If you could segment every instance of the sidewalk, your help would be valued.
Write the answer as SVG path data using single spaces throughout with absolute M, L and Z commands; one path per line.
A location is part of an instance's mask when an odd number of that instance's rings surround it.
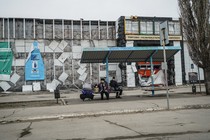
M 55 100 L 54 97 L 54 93 L 47 91 L 39 91 L 37 92 L 16 92 L 0 93 L 0 103 L 18 102 L 22 102 L 26 101 L 28 102 L 30 101 Z M 143 95 L 151 95 L 151 91 L 147 91 L 143 90 L 148 88 L 146 88 L 132 88 L 132 90 L 128 89 L 124 90 L 123 95 L 123 96 L 136 95 L 142 96 Z M 75 89 L 73 90 L 62 90 L 60 91 L 61 95 L 61 98 L 68 99 L 78 99 L 81 92 L 79 90 Z M 192 88 L 193 87 L 189 86 L 173 87 L 175 86 L 171 87 L 169 87 L 169 94 L 180 93 L 192 93 Z M 165 90 L 157 90 L 159 91 L 155 91 L 155 95 L 163 94 L 167 94 Z M 202 84 L 201 89 L 203 93 L 205 90 L 204 86 Z M 200 92 L 199 86 L 197 86 L 197 94 L 201 93 Z
M 80 117 L 87 117 L 105 115 L 116 114 L 133 113 L 144 112 L 159 111 L 163 111 L 167 110 L 167 105 L 166 94 L 165 90 L 156 91 L 155 96 L 151 97 L 151 91 L 144 91 L 140 89 L 135 90 L 131 90 L 125 91 L 122 99 L 115 99 L 114 96 L 116 95 L 111 95 L 111 100 L 99 100 L 100 96 L 98 94 L 95 100 L 91 101 L 83 101 L 79 99 L 79 92 L 75 92 L 61 91 L 61 95 L 62 99 L 68 104 L 66 105 L 62 105 L 39 107 L 26 107 L 7 109 L 0 109 L 0 123 L 8 123 L 17 122 L 34 121 L 47 120 Z M 191 91 L 191 87 L 182 87 L 178 88 L 170 89 L 170 96 L 169 100 L 170 106 L 170 110 L 183 109 L 191 109 L 206 108 L 210 108 L 210 97 L 203 94 L 198 94 L 194 95 L 190 93 Z M 49 100 L 55 100 L 53 93 L 45 93 L 39 94 L 34 94 L 29 95 L 25 94 L 18 94 L 18 93 L 0 97 L 0 103 L 32 101 Z M 204 87 L 201 88 L 204 90 Z

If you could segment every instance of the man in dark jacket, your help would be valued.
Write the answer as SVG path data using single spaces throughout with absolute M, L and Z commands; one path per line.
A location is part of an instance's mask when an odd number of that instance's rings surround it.
M 106 83 L 105 79 L 102 78 L 100 83 L 99 86 L 101 96 L 101 100 L 103 100 L 104 93 L 106 96 L 107 100 L 109 100 L 109 96 L 108 87 L 107 81 Z
M 110 81 L 110 85 L 113 90 L 116 91 L 116 98 L 121 98 L 120 95 L 122 95 L 122 91 L 123 91 L 119 86 L 116 80 L 115 81 L 115 77 L 112 77 L 114 78 Z

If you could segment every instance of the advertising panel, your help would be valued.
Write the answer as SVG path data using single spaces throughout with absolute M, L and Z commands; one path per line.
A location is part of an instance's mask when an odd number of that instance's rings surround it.
M 12 51 L 10 47 L 8 47 L 8 43 L 6 42 L 0 42 L 0 80 L 5 81 L 10 81 L 11 68 L 12 66 L 13 55 Z
M 26 61 L 25 68 L 25 78 L 26 82 L 28 80 L 44 80 L 45 78 L 45 70 L 43 61 L 41 56 L 40 51 L 38 47 L 38 42 L 35 41 L 32 46 L 31 50 Z

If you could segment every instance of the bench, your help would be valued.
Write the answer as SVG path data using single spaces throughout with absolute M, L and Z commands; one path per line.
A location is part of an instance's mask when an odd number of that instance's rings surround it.
M 94 95 L 95 94 L 100 94 L 99 89 L 97 89 L 93 88 Z M 109 88 L 109 93 L 116 93 L 117 91 L 110 89 Z
M 93 94 L 80 94 L 80 99 L 84 100 L 83 101 L 87 98 L 93 100 L 95 95 L 100 95 L 100 94 L 99 90 L 98 92 L 94 92 L 94 91 L 93 89 Z M 116 93 L 116 91 L 112 90 L 110 90 L 109 93 Z

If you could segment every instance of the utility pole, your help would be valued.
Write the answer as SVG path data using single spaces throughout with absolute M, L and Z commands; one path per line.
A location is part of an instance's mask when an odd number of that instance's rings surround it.
M 163 47 L 164 64 L 165 70 L 165 84 L 166 88 L 167 104 L 167 108 L 169 111 L 169 98 L 168 85 L 167 70 L 166 54 L 165 47 L 166 44 L 169 44 L 168 33 L 168 22 L 166 21 L 161 23 L 160 24 L 160 43 Z

